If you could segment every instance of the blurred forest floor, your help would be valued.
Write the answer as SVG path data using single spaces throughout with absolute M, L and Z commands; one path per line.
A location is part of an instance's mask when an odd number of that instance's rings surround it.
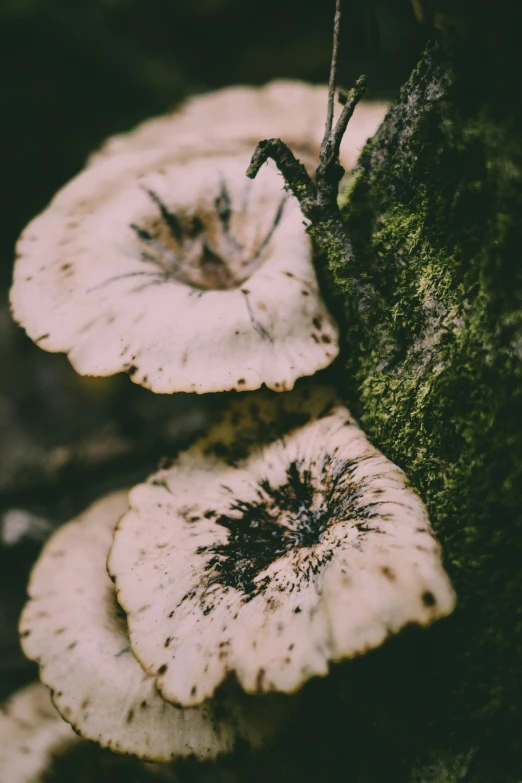
M 46 354 L 33 345 L 11 321 L 7 301 L 16 239 L 26 223 L 47 204 L 57 189 L 80 170 L 88 154 L 109 135 L 128 129 L 147 117 L 164 112 L 189 95 L 236 83 L 261 84 L 273 78 L 297 78 L 314 82 L 326 82 L 330 63 L 333 2 L 314 0 L 74 0 L 0 0 L 0 59 L 3 78 L 0 136 L 3 153 L 2 177 L 4 193 L 0 215 L 0 359 L 3 369 L 0 379 L 0 699 L 33 676 L 34 670 L 19 651 L 16 627 L 30 567 L 50 529 L 78 512 L 94 497 L 113 487 L 131 484 L 145 477 L 163 453 L 170 453 L 206 423 L 219 400 L 181 395 L 162 398 L 132 384 L 126 375 L 108 379 L 79 378 L 62 355 Z M 409 0 L 355 0 L 345 5 L 339 74 L 341 84 L 349 87 L 362 71 L 369 75 L 369 97 L 392 97 L 416 63 L 425 39 L 413 16 Z

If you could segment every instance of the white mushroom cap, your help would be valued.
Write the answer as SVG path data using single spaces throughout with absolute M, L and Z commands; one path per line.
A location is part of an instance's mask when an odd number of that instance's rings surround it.
M 118 491 L 93 504 L 83 515 L 58 530 L 48 542 L 33 571 L 29 586 L 30 599 L 23 612 L 20 625 L 22 643 L 25 653 L 40 664 L 41 680 L 52 689 L 53 701 L 60 714 L 83 736 L 115 751 L 154 761 L 166 761 L 175 757 L 193 755 L 202 759 L 211 759 L 222 753 L 231 752 L 241 739 L 255 748 L 276 731 L 281 714 L 281 703 L 249 698 L 241 694 L 236 698 L 221 696 L 211 703 L 195 709 L 184 710 L 165 703 L 156 690 L 154 680 L 146 675 L 131 653 L 124 615 L 116 600 L 115 591 L 106 570 L 106 561 L 115 523 L 127 507 L 127 493 Z
M 34 683 L 13 694 L 0 708 L 0 782 L 5 783 L 38 783 L 55 755 L 78 743 L 79 739 L 68 724 L 62 719 L 52 704 L 48 689 L 40 683 Z
M 330 364 L 338 353 L 337 329 L 322 300 L 313 267 L 311 249 L 297 202 L 281 190 L 281 177 L 267 166 L 253 184 L 245 175 L 249 157 L 239 156 L 181 163 L 166 150 L 113 158 L 81 174 L 57 195 L 47 210 L 29 225 L 19 241 L 11 298 L 14 316 L 33 340 L 46 350 L 67 352 L 75 369 L 82 375 L 108 375 L 127 370 L 135 381 L 157 392 L 245 390 L 259 388 L 263 383 L 276 390 L 290 389 L 298 377 L 312 374 Z
M 171 468 L 160 471 L 130 493 L 131 510 L 119 522 L 109 560 L 121 603 L 127 611 L 132 649 L 146 670 L 157 677 L 157 686 L 165 699 L 188 706 L 207 699 L 231 671 L 247 692 L 294 691 L 312 676 L 326 674 L 330 663 L 373 649 L 408 624 L 427 625 L 452 611 L 455 597 L 441 563 L 440 548 L 433 535 L 424 505 L 408 485 L 405 474 L 373 447 L 342 405 L 321 389 L 310 392 L 302 385 L 288 395 L 252 394 L 235 401 L 222 424 L 180 456 Z M 267 446 L 267 437 L 279 429 L 279 438 Z M 270 433 L 265 432 L 268 418 L 275 422 Z
M 305 164 L 316 165 L 323 135 L 327 108 L 328 92 L 326 85 L 314 85 L 292 80 L 276 80 L 262 87 L 233 86 L 189 99 L 172 113 L 144 122 L 131 132 L 110 138 L 89 160 L 89 164 L 96 164 L 107 157 L 135 151 L 165 147 L 176 150 L 183 156 L 222 154 L 242 150 L 252 153 L 258 141 L 279 136 Z M 366 140 L 375 133 L 389 107 L 387 102 L 362 100 L 357 106 L 341 145 L 340 161 L 347 170 L 353 167 Z M 338 115 L 342 108 L 338 103 L 336 110 Z

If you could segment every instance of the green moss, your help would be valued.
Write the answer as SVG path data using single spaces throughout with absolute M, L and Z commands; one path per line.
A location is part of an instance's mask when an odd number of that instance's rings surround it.
M 435 629 L 428 667 L 444 697 L 432 717 L 443 735 L 457 743 L 502 735 L 506 741 L 517 736 L 522 723 L 522 598 L 522 138 L 519 106 L 508 116 L 483 97 L 451 63 L 449 55 L 440 45 L 429 48 L 374 140 L 368 144 L 342 207 L 354 244 L 356 261 L 330 257 L 331 284 L 343 306 L 346 365 L 343 381 L 345 393 L 366 431 L 386 455 L 403 467 L 426 502 L 460 600 L 456 614 Z M 374 304 L 360 311 L 351 294 L 359 281 L 367 280 L 377 289 Z

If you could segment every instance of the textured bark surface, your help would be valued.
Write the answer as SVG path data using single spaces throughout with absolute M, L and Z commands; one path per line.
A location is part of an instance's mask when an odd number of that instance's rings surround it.
M 331 283 L 342 315 L 346 334 L 344 392 L 367 433 L 388 457 L 399 464 L 427 503 L 436 532 L 440 538 L 459 599 L 458 611 L 426 634 L 413 674 L 426 697 L 416 705 L 417 715 L 404 715 L 420 731 L 429 729 L 434 745 L 462 752 L 477 745 L 480 762 L 464 779 L 506 781 L 522 774 L 520 762 L 522 622 L 520 612 L 522 536 L 522 225 L 522 114 L 520 96 L 508 92 L 507 78 L 517 64 L 499 49 L 492 73 L 442 44 L 430 45 L 376 136 L 363 153 L 354 182 L 344 197 L 343 213 L 354 243 L 356 264 L 330 256 Z M 379 295 L 372 309 L 359 309 L 352 293 L 363 280 L 372 282 Z M 453 780 L 449 772 L 436 780 Z

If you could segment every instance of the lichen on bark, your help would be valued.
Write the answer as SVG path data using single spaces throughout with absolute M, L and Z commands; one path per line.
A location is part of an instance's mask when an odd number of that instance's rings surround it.
M 329 256 L 329 282 L 343 319 L 345 368 L 341 377 L 344 394 L 374 443 L 405 470 L 426 503 L 458 594 L 459 606 L 453 617 L 430 630 L 422 664 L 440 698 L 424 706 L 438 740 L 459 749 L 475 745 L 495 751 L 519 771 L 519 736 L 522 725 L 522 617 L 520 607 L 522 588 L 522 268 L 522 109 L 519 95 L 508 96 L 498 73 L 481 84 L 482 68 L 474 69 L 447 44 L 430 44 L 374 139 L 367 144 L 352 183 L 342 198 L 342 215 L 353 243 L 355 260 Z M 355 293 L 362 282 L 369 282 L 376 290 L 376 299 L 367 308 L 358 306 Z

